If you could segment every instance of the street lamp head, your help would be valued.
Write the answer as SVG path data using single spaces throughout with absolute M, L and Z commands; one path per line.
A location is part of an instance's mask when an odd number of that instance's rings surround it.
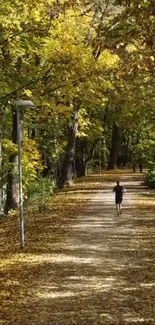
M 30 107 L 34 106 L 34 103 L 30 100 L 24 100 L 20 99 L 16 102 L 16 106 L 19 107 Z

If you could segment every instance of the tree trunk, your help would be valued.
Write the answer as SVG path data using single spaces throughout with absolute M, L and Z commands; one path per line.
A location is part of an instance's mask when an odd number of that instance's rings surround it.
M 19 188 L 18 171 L 19 173 L 18 166 L 18 152 L 14 152 L 16 153 L 12 153 L 9 158 L 9 167 L 7 175 L 7 191 L 6 196 L 5 213 L 9 213 L 7 212 L 12 209 L 16 209 L 19 205 Z M 17 127 L 17 115 L 16 110 L 13 109 L 12 112 L 13 121 L 13 125 L 12 142 L 16 144 L 17 144 L 18 140 Z M 23 134 L 23 116 L 20 116 L 20 122 L 21 120 L 20 126 L 21 140 L 22 142 Z
M 18 158 L 16 154 L 12 154 L 9 158 L 9 167 L 7 175 L 7 192 L 5 209 L 5 213 L 9 213 L 7 212 L 11 209 L 16 209 L 18 206 L 19 202 L 18 185 L 17 174 L 18 162 Z
M 73 174 L 73 167 L 75 152 L 75 146 L 77 134 L 78 126 L 78 122 L 80 109 L 78 109 L 75 111 L 74 120 L 72 126 L 70 126 L 68 134 L 68 142 L 66 150 L 66 152 L 62 166 L 60 184 L 60 186 L 62 186 L 66 184 L 70 184 L 72 182 Z
M 107 155 L 106 150 L 107 152 L 106 143 L 106 139 L 104 135 L 103 137 L 102 146 L 103 148 L 102 153 L 103 151 L 102 156 L 102 165 L 104 169 L 107 165 Z
M 76 144 L 75 162 L 75 170 L 77 174 L 78 178 L 79 177 L 85 176 L 86 172 L 86 156 L 85 158 L 86 144 L 87 146 L 86 139 L 84 138 L 78 138 Z
M 109 161 L 108 166 L 108 170 L 112 169 L 116 169 L 117 165 L 117 153 L 119 137 L 119 128 L 118 126 L 114 121 L 113 126 L 112 133 L 112 137 L 110 153 Z
M 77 174 L 79 177 L 84 176 L 86 175 L 87 169 L 87 165 L 91 160 L 94 154 L 95 148 L 98 142 L 98 139 L 93 142 L 95 143 L 89 143 L 89 141 L 85 138 L 81 138 L 77 140 L 76 153 L 75 166 Z
M 77 174 L 78 177 L 81 177 L 86 175 L 86 163 L 84 159 L 83 158 L 82 156 L 81 158 L 77 158 L 75 162 L 75 167 Z

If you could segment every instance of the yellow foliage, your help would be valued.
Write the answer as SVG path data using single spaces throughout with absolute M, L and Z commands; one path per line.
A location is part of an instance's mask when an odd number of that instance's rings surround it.
M 97 63 L 97 65 L 101 67 L 102 65 L 102 68 L 117 68 L 120 61 L 120 59 L 118 55 L 114 54 L 113 54 L 108 50 L 107 49 L 103 51 L 99 57 Z
M 136 52 L 137 51 L 137 47 L 133 44 L 128 44 L 126 47 L 126 51 L 129 53 Z
M 38 172 L 43 170 L 44 166 L 43 165 L 41 154 L 37 147 L 36 143 L 37 142 L 33 139 L 24 138 L 23 145 L 22 161 L 23 165 L 23 169 L 24 181 L 25 185 L 27 185 L 33 180 L 36 178 Z
M 2 141 L 3 149 L 4 150 L 3 153 L 3 158 L 9 156 L 14 153 L 17 153 L 18 151 L 17 145 L 10 140 L 6 138 L 5 137 Z

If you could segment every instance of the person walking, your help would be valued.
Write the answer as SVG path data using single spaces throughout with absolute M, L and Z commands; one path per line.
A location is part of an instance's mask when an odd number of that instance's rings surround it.
M 117 215 L 120 215 L 122 212 L 122 207 L 123 195 L 125 191 L 124 187 L 120 185 L 120 182 L 119 181 L 115 182 L 118 184 L 113 188 L 113 192 L 115 192 L 115 201 L 116 205 Z

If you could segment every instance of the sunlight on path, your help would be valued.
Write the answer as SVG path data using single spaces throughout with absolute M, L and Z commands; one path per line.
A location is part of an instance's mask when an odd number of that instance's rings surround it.
M 43 298 L 47 297 L 53 299 L 58 299 L 59 306 L 56 312 L 51 314 L 53 321 L 57 324 L 93 324 L 144 324 L 144 320 L 150 324 L 151 322 L 155 323 L 155 317 L 154 304 L 155 300 L 154 291 L 154 274 L 155 268 L 153 264 L 150 264 L 148 250 L 151 249 L 153 254 L 152 246 L 147 242 L 145 247 L 145 234 L 140 238 L 134 223 L 137 212 L 134 207 L 134 203 L 139 195 L 139 182 L 130 181 L 124 181 L 123 184 L 127 189 L 124 199 L 124 207 L 122 217 L 117 217 L 114 202 L 114 195 L 112 191 L 114 183 L 110 185 L 104 183 L 104 189 L 98 192 L 89 203 L 87 208 L 79 217 L 77 224 L 73 224 L 71 235 L 61 248 L 62 252 L 61 257 L 57 256 L 57 263 L 62 264 L 63 270 L 59 269 L 59 276 L 64 275 L 60 286 L 53 292 L 47 286 L 47 290 L 43 289 L 41 296 Z M 66 261 L 63 259 L 66 255 Z
M 65 240 L 61 240 L 53 245 L 53 252 L 45 253 L 40 266 L 40 271 L 36 270 L 36 287 L 33 286 L 31 303 L 26 296 L 20 311 L 21 315 L 16 315 L 16 324 L 30 325 L 34 324 L 43 325 L 70 325 L 74 324 L 81 325 L 98 325 L 102 324 L 106 325 L 155 324 L 155 233 L 154 226 L 155 216 L 151 216 L 152 223 L 150 223 L 150 214 L 143 216 L 137 205 L 137 199 L 142 195 L 142 191 L 139 180 L 135 181 L 122 176 L 122 183 L 126 190 L 124 197 L 123 212 L 121 216 L 117 217 L 114 201 L 114 195 L 112 191 L 115 182 L 104 182 L 102 188 L 92 198 L 76 220 L 76 222 L 66 226 L 67 230 Z M 38 265 L 40 256 L 36 254 L 32 257 L 28 252 L 24 260 L 25 269 L 33 258 L 34 267 Z M 22 310 L 27 307 L 27 320 L 22 319 Z M 14 325 L 8 321 L 3 324 Z

